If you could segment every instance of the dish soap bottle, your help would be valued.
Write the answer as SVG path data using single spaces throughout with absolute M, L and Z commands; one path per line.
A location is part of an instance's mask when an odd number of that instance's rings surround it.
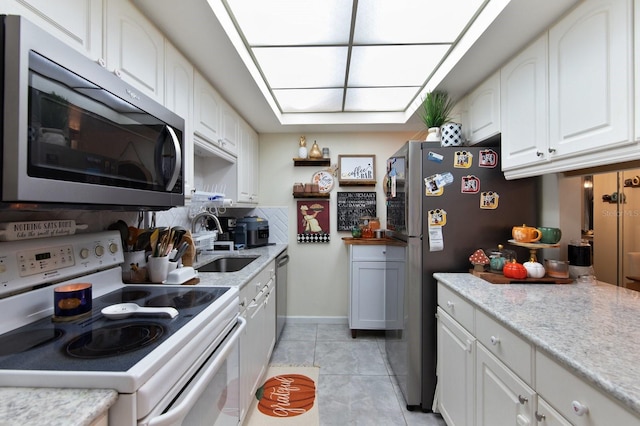
M 298 153 L 298 158 L 306 159 L 308 154 L 306 144 L 306 139 L 305 135 L 300 137 Z

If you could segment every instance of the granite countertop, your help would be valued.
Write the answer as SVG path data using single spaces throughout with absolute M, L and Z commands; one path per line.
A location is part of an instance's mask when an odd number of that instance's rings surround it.
M 580 283 L 559 285 L 549 284 L 491 284 L 470 274 L 460 273 L 435 273 L 434 277 L 444 285 L 468 300 L 500 322 L 522 336 L 571 371 L 605 392 L 640 416 L 640 326 L 640 292 L 634 291 L 600 282 L 596 284 Z
M 81 426 L 90 424 L 110 408 L 116 400 L 118 395 L 115 390 L 92 389 L 34 388 L 0 387 L 0 424 L 10 426 L 32 426 L 48 425 Z M 247 283 L 263 269 L 269 262 L 273 260 L 288 247 L 287 243 L 231 252 L 216 252 L 200 254 L 193 267 L 198 267 L 218 258 L 230 256 L 260 256 L 238 272 L 226 273 L 199 273 L 200 285 L 227 286 L 241 286 Z
M 289 246 L 286 244 L 277 244 L 261 247 L 241 250 L 230 252 L 204 252 L 198 256 L 197 260 L 193 266 L 197 268 L 218 258 L 237 256 L 241 257 L 246 256 L 259 256 L 256 260 L 248 264 L 247 266 L 236 272 L 198 272 L 198 276 L 200 280 L 198 285 L 221 286 L 236 286 L 241 287 L 247 283 L 261 271 L 267 264 L 273 260 Z
M 117 392 L 113 390 L 85 389 L 34 388 L 0 387 L 0 424 L 8 426 L 40 426 L 44 425 L 53 426 L 82 426 L 89 425 L 97 419 L 113 405 L 117 398 Z

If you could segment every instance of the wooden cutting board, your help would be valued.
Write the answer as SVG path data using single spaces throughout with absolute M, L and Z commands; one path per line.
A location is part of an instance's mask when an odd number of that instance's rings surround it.
M 470 270 L 470 273 L 493 284 L 525 284 L 529 283 L 534 284 L 572 284 L 576 282 L 570 278 L 555 278 L 546 276 L 542 278 L 532 278 L 518 279 L 506 277 L 501 274 L 490 272 L 483 272 Z

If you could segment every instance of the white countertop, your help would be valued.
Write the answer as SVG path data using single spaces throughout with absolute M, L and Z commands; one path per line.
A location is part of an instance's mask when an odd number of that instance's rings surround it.
M 640 415 L 640 293 L 604 283 L 592 284 L 492 284 L 467 273 L 435 273 L 434 277 L 446 286 L 468 300 L 503 324 L 522 336 L 570 370 Z
M 117 399 L 117 392 L 113 390 L 95 389 L 28 388 L 8 387 L 0 387 L 0 424 L 4 426 L 35 426 L 48 425 L 81 426 L 88 425 L 109 409 Z M 231 252 L 216 252 L 201 254 L 194 266 L 198 267 L 220 257 L 233 256 L 260 256 L 240 271 L 227 273 L 199 273 L 200 285 L 225 286 L 236 286 L 241 287 L 248 282 L 281 253 L 287 248 L 287 243 Z

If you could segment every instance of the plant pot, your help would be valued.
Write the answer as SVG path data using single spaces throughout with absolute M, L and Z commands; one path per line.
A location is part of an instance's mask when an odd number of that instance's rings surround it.
M 453 123 L 449 122 L 442 125 L 441 128 L 441 139 L 440 137 L 442 147 L 457 147 L 463 145 L 462 132 L 462 128 L 461 124 L 457 123 Z
M 441 131 L 439 127 L 431 127 L 429 128 L 428 129 L 428 135 L 427 133 L 426 141 L 440 141 L 441 139 Z

